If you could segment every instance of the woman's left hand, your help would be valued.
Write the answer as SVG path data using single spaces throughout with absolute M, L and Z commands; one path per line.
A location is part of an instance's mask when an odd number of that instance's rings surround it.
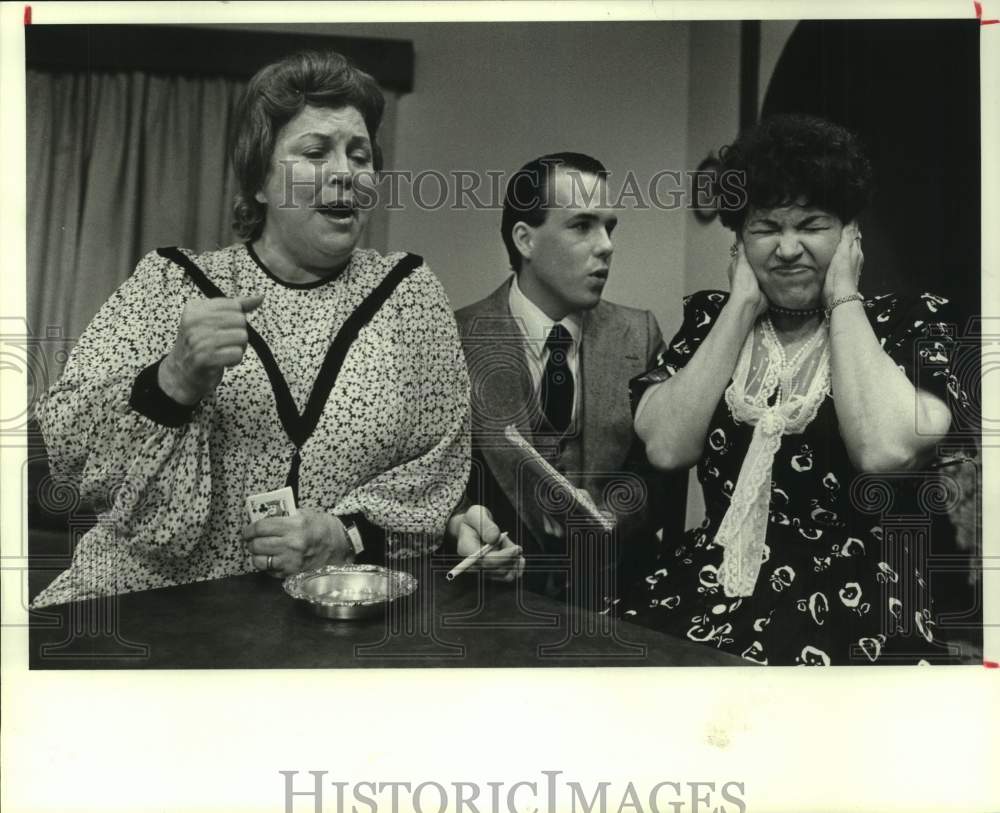
M 242 534 L 252 557 L 254 567 L 259 570 L 266 570 L 276 576 L 286 576 L 330 564 L 342 564 L 347 560 L 348 554 L 352 549 L 343 524 L 336 516 L 309 508 L 299 508 L 296 516 L 266 517 L 251 523 L 244 528 Z
M 838 299 L 858 293 L 858 284 L 863 266 L 864 258 L 861 247 L 861 232 L 856 222 L 852 221 L 842 229 L 841 238 L 827 271 L 824 283 L 823 298 L 826 308 Z

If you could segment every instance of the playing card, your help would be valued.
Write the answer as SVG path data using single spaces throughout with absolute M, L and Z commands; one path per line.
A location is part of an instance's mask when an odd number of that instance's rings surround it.
M 266 517 L 292 516 L 297 514 L 294 496 L 291 488 L 287 486 L 277 490 L 259 494 L 248 497 L 246 501 L 246 510 L 250 523 Z

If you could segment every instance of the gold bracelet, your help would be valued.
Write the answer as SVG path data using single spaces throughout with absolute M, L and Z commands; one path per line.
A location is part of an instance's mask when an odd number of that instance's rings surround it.
M 840 305 L 848 302 L 857 301 L 864 303 L 864 297 L 859 293 L 855 293 L 834 300 L 825 310 L 825 314 L 828 321 L 831 317 L 831 314 L 834 309 Z

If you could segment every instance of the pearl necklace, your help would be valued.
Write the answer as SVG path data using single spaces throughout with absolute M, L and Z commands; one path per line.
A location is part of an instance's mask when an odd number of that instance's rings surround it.
M 769 315 L 762 322 L 764 329 L 777 348 L 780 356 L 783 368 L 795 367 L 806 351 L 812 348 L 815 343 L 822 327 L 822 322 L 809 338 L 799 349 L 791 359 L 787 359 L 784 348 L 778 337 Z
M 823 332 L 824 325 L 822 320 L 811 336 L 798 350 L 791 359 L 787 359 L 783 345 L 779 339 L 769 315 L 761 323 L 763 331 L 774 345 L 779 356 L 781 368 L 778 377 L 778 403 L 783 402 L 783 396 L 787 396 L 791 391 L 791 380 L 797 370 L 799 363 L 806 353 L 811 351 L 818 343 Z

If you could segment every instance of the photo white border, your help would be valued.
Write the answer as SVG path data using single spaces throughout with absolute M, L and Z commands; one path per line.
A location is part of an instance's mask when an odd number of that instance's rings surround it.
M 873 810 L 982 811 L 1000 809 L 997 783 L 1000 670 L 979 667 L 798 670 L 627 669 L 28 672 L 25 615 L 19 604 L 24 533 L 23 449 L 0 446 L 0 518 L 3 532 L 2 797 L 3 811 L 284 811 L 282 770 L 324 770 L 340 781 L 542 781 L 541 770 L 563 770 L 564 778 L 590 785 L 605 779 L 620 794 L 629 781 L 641 790 L 662 781 L 744 781 L 747 811 Z M 661 2 L 578 3 L 32 3 L 32 25 L 60 22 L 199 23 L 591 19 L 712 19 L 972 17 L 972 2 L 885 3 L 881 2 Z M 24 63 L 22 3 L 0 6 L 0 148 L 0 220 L 3 242 L 3 317 L 24 315 L 25 193 L 24 119 Z M 1000 24 L 982 27 L 983 268 L 996 270 L 1000 252 L 1000 160 L 990 146 L 1000 143 L 1000 29 Z M 983 537 L 993 562 L 1000 561 L 997 496 L 998 447 L 986 448 Z M 987 571 L 985 658 L 1000 661 L 1000 574 Z M 3 412 L 19 414 L 26 398 L 26 381 L 4 370 Z M 1000 321 L 1000 273 L 983 276 L 982 313 Z M 983 404 L 1000 405 L 1000 372 L 983 380 Z M 1000 0 L 984 0 L 983 17 L 1000 17 Z

